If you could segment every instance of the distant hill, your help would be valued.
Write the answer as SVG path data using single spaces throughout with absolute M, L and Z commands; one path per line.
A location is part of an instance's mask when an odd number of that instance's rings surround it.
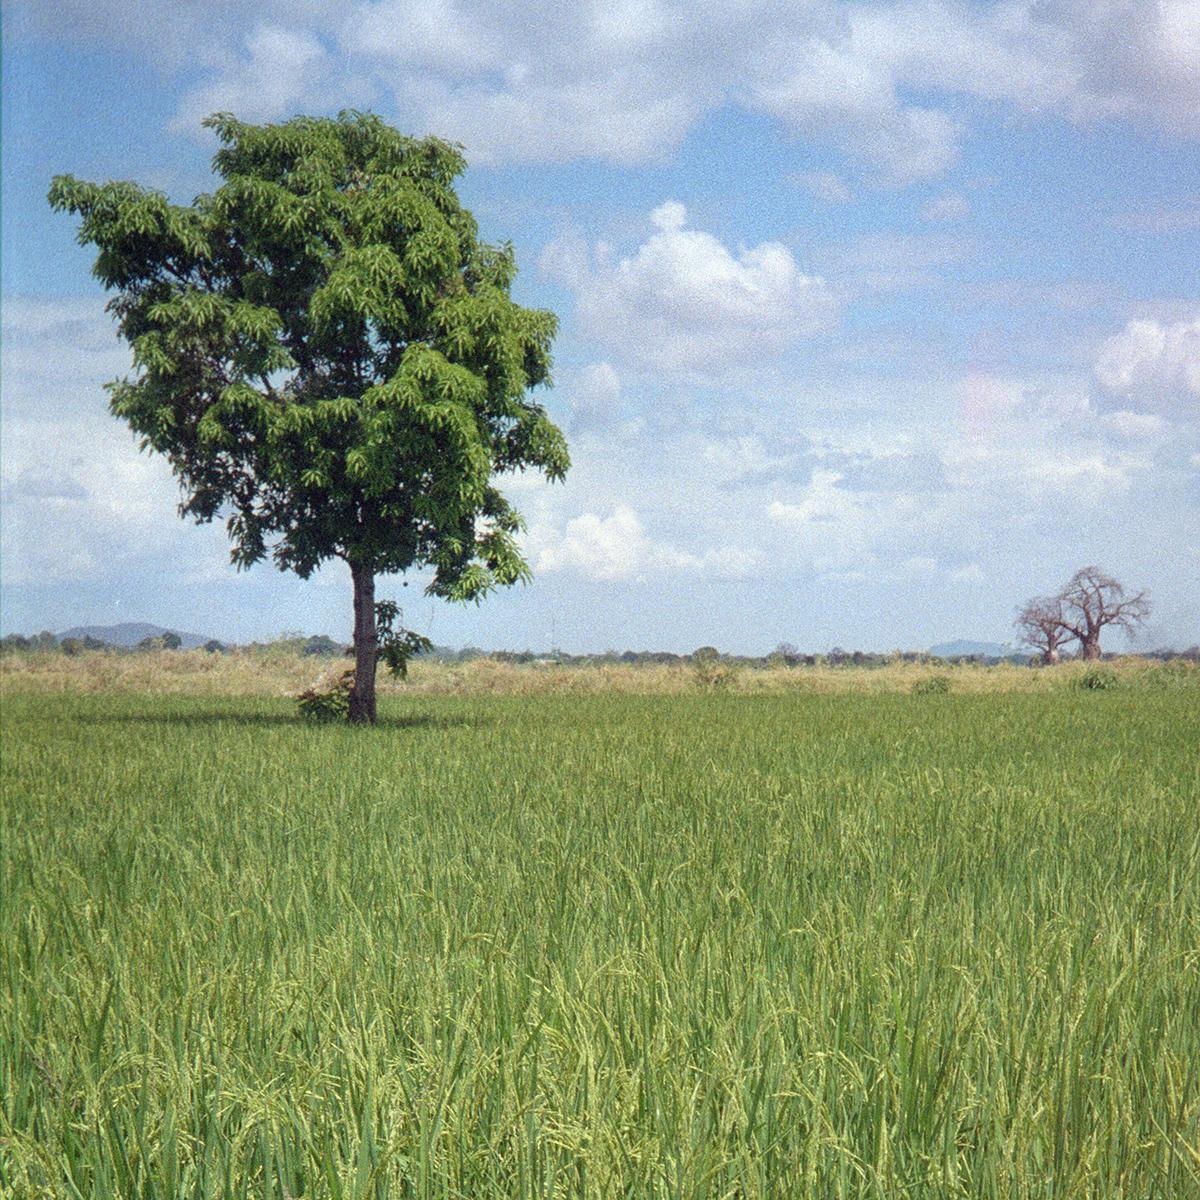
M 983 658 L 1006 658 L 1015 653 L 1012 647 L 994 643 L 979 642 L 960 639 L 952 642 L 944 643 L 931 647 L 927 653 L 937 657 L 948 658 L 977 656 Z
M 92 626 L 74 627 L 59 635 L 60 641 L 68 637 L 82 639 L 89 636 L 114 647 L 125 648 L 134 648 L 147 638 L 160 636 L 170 631 L 180 637 L 183 649 L 188 650 L 204 646 L 211 638 L 175 630 L 170 630 L 146 622 L 129 622 L 111 626 Z

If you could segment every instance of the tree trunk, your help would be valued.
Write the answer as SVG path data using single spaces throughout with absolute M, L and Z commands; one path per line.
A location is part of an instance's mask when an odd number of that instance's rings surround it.
M 1087 660 L 1097 660 L 1101 658 L 1101 652 L 1098 639 L 1085 638 L 1081 642 L 1082 659 Z
M 350 563 L 354 587 L 354 616 L 355 681 L 350 693 L 348 719 L 351 724 L 376 724 L 376 702 L 375 683 L 378 649 L 375 609 L 374 568 L 354 561 Z

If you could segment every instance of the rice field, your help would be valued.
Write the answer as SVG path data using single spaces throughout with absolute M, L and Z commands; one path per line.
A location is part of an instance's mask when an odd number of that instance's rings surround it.
M 1024 691 L 966 686 L 967 671 L 944 694 L 789 687 L 721 691 L 430 686 L 384 696 L 378 729 L 303 725 L 286 698 L 186 689 L 16 685 L 5 676 L 0 867 L 0 1194 L 6 1197 L 653 1198 L 942 1198 L 1189 1200 L 1200 1195 L 1200 698 L 1190 673 L 1097 691 L 1057 684 Z

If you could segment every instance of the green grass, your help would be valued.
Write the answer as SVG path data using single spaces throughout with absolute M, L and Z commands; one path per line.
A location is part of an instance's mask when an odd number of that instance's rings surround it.
M 1062 690 L 1054 694 L 542 696 L 389 698 L 374 731 L 300 724 L 289 701 L 269 699 L 7 695 L 4 700 L 0 923 L 0 1194 L 15 1197 L 792 1197 L 1181 1198 L 1200 1195 L 1200 721 L 1194 690 Z

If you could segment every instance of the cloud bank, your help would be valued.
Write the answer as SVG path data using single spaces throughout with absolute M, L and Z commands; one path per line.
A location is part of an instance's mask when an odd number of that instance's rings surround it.
M 638 368 L 690 375 L 724 371 L 780 351 L 831 322 L 838 304 L 822 279 L 801 273 L 789 249 L 775 241 L 733 252 L 710 234 L 687 228 L 687 208 L 675 201 L 667 201 L 649 213 L 654 232 L 631 256 L 617 260 L 604 243 L 590 249 L 578 239 L 553 242 L 542 255 L 542 270 L 550 277 L 578 291 L 579 318 L 586 333 Z
M 764 0 L 719 6 L 705 0 L 596 0 L 549 6 L 519 0 L 331 0 L 327 4 L 206 0 L 183 9 L 167 0 L 69 0 L 44 6 L 18 0 L 6 21 L 8 37 L 52 36 L 138 49 L 185 82 L 174 125 L 193 129 L 199 116 L 226 106 L 249 120 L 272 120 L 339 104 L 394 108 L 402 123 L 468 144 L 476 161 L 562 161 L 595 158 L 628 165 L 669 155 L 695 123 L 728 104 L 767 114 L 798 136 L 822 139 L 846 153 L 881 182 L 902 183 L 937 175 L 955 162 L 972 123 L 963 101 L 1017 117 L 1049 113 L 1078 124 L 1112 119 L 1190 139 L 1200 136 L 1200 16 L 1192 0 L 1134 0 L 1117 6 L 1085 0 L 1017 0 L 983 6 L 936 0 L 860 3 L 832 0 L 783 6 Z

